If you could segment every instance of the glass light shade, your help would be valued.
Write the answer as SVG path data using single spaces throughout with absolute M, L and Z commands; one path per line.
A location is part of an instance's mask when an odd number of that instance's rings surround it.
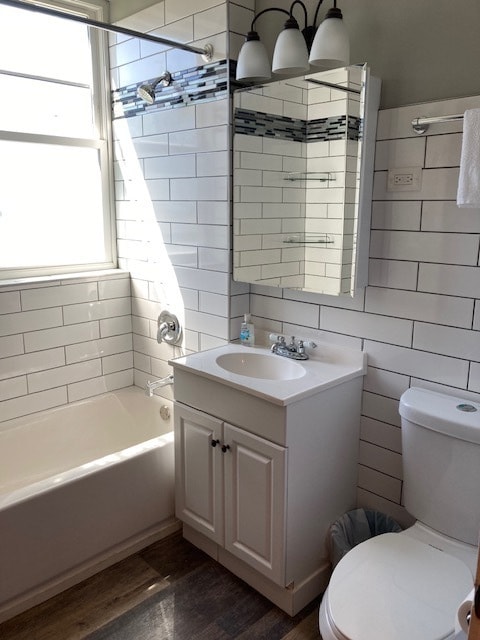
M 348 34 L 341 18 L 331 17 L 327 17 L 320 25 L 316 33 L 312 46 L 309 61 L 311 65 L 325 69 L 347 66 L 349 63 L 350 51 Z
M 241 49 L 238 57 L 236 75 L 236 80 L 253 81 L 263 81 L 271 79 L 271 69 L 266 49 L 262 42 L 258 39 L 246 40 Z
M 276 42 L 273 56 L 272 71 L 279 74 L 298 74 L 303 73 L 309 70 L 308 55 L 308 49 L 304 37 L 298 28 L 286 28 L 279 35 Z

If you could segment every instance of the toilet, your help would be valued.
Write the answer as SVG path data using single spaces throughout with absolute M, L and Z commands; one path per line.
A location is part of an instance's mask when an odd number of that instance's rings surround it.
M 403 394 L 400 402 L 403 460 L 403 505 L 416 520 L 414 525 L 399 533 L 387 533 L 376 536 L 356 546 L 343 557 L 335 568 L 321 603 L 319 618 L 320 632 L 323 640 L 441 640 L 460 637 L 454 628 L 458 607 L 473 587 L 477 558 L 477 545 L 480 527 L 480 404 L 427 390 L 413 387 Z

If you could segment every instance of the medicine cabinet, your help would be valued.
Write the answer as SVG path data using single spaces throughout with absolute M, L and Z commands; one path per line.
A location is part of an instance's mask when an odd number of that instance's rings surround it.
M 234 115 L 233 228 L 233 276 L 236 281 L 335 295 L 354 295 L 356 289 L 366 286 L 368 278 L 368 256 L 376 122 L 380 95 L 380 81 L 370 75 L 366 64 L 310 74 L 235 91 L 233 102 Z

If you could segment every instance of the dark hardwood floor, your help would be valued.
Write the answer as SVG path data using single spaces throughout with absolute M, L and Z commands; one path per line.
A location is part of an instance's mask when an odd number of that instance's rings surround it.
M 185 540 L 177 533 L 135 554 L 51 599 L 0 625 L 0 640 L 227 640 L 233 638 L 243 640 L 320 640 L 318 628 L 318 599 L 293 618 L 290 617 L 206 555 Z

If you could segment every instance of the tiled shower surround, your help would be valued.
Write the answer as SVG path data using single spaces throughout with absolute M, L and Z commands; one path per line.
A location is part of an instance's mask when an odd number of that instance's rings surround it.
M 158 85 L 155 103 L 150 105 L 137 95 L 137 83 L 113 91 L 113 117 L 129 117 L 141 115 L 161 109 L 177 108 L 200 102 L 225 98 L 228 94 L 228 83 L 229 67 L 227 59 L 209 63 L 196 67 L 172 73 L 170 84 L 166 86 Z M 157 78 L 149 78 L 148 82 L 154 83 Z
M 129 274 L 112 271 L 110 275 L 87 274 L 83 277 L 68 277 L 20 286 L 14 284 L 0 288 L 0 430 L 3 421 L 93 396 L 106 391 L 131 385 L 133 381 L 132 328 Z
M 146 379 L 168 374 L 167 360 L 180 350 L 155 343 L 156 317 L 165 305 L 185 320 L 186 350 L 206 349 L 238 336 L 240 314 L 250 309 L 257 328 L 348 345 L 367 350 L 369 366 L 364 386 L 358 491 L 359 505 L 380 509 L 402 519 L 399 396 L 409 385 L 418 385 L 480 400 L 480 270 L 479 263 L 480 211 L 455 207 L 462 123 L 431 126 L 426 135 L 417 136 L 409 123 L 417 116 L 452 114 L 480 106 L 480 96 L 380 111 L 377 140 L 369 286 L 352 299 L 277 289 L 231 282 L 230 213 L 230 106 L 228 98 L 116 120 L 117 153 L 116 174 L 120 267 L 133 275 L 119 272 L 104 277 L 90 276 L 25 286 L 15 284 L 0 289 L 0 420 L 85 397 L 116 386 L 143 385 Z M 133 17 L 126 26 L 159 32 L 198 42 L 214 41 L 219 60 L 228 58 L 225 43 L 227 3 L 197 0 L 193 17 L 187 0 L 165 1 Z M 126 39 L 111 48 L 118 88 L 142 82 L 168 69 L 171 73 L 203 64 L 186 53 L 153 52 L 139 43 Z M 387 170 L 394 167 L 422 167 L 422 186 L 418 192 L 388 192 Z M 237 34 L 248 30 L 251 12 L 232 1 L 227 5 L 231 24 L 230 44 L 233 57 L 242 40 Z M 170 386 L 163 393 L 167 399 L 172 397 Z

